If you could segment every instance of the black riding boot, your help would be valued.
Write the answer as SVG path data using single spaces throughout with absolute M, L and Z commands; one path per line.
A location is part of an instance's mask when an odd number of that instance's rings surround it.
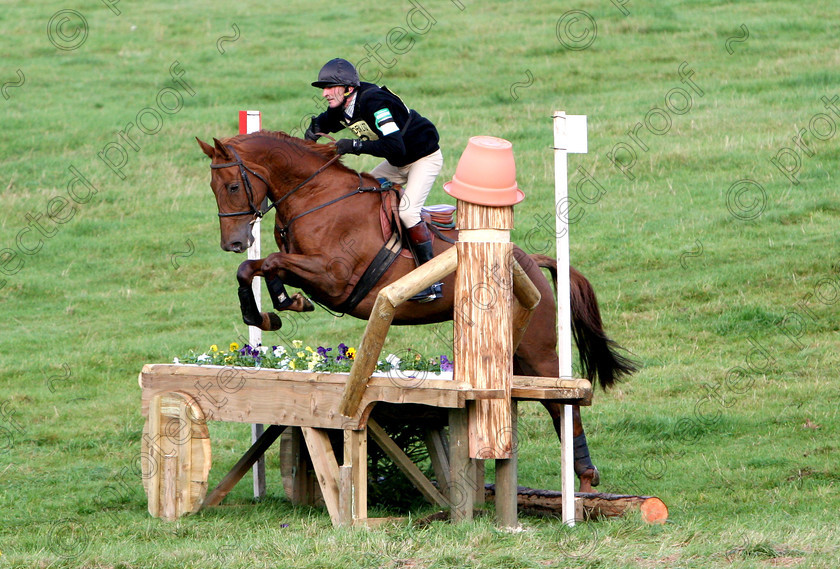
M 431 260 L 434 255 L 432 247 L 431 234 L 425 222 L 422 221 L 416 225 L 407 229 L 407 233 L 413 249 L 416 258 L 419 266 Z M 420 302 L 430 302 L 442 297 L 442 283 L 438 282 L 409 299 Z

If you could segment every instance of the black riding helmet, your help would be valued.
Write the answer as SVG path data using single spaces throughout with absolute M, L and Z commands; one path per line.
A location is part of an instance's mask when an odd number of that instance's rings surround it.
M 312 87 L 323 88 L 338 86 L 347 86 L 360 87 L 360 81 L 356 68 L 348 61 L 340 58 L 336 58 L 327 62 L 320 71 L 318 76 L 318 80 L 312 83 Z

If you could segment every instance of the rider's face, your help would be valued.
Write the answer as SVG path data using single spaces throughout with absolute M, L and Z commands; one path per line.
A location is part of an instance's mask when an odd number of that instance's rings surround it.
M 323 89 L 323 96 L 328 102 L 330 108 L 336 108 L 344 105 L 345 99 L 344 93 L 345 91 L 345 86 L 336 86 L 332 87 L 327 87 Z

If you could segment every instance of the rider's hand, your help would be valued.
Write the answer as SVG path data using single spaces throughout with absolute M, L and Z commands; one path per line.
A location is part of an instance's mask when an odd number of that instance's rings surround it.
M 361 141 L 357 139 L 339 139 L 335 144 L 337 153 L 341 155 L 349 153 L 356 154 L 360 154 L 361 150 Z
M 316 117 L 313 116 L 310 125 L 306 131 L 305 130 L 304 138 L 311 141 L 317 141 L 321 136 L 317 133 L 322 132 L 318 124 Z

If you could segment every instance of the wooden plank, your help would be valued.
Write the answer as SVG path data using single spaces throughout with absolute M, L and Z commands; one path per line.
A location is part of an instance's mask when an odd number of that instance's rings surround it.
M 321 490 L 322 495 L 333 525 L 337 527 L 340 523 L 339 484 L 339 468 L 326 430 L 307 427 L 303 427 L 302 430 Z
M 383 450 L 429 502 L 445 508 L 449 504 L 448 500 L 441 494 L 412 461 L 373 419 L 368 420 L 368 429 L 372 439 Z
M 260 456 L 252 467 L 253 481 L 253 492 L 254 498 L 259 499 L 265 498 L 266 490 L 265 467 L 265 460 L 264 456 Z M 251 424 L 251 433 L 252 445 L 261 437 L 265 430 L 265 425 L 261 423 Z
M 342 397 L 347 374 L 314 374 L 259 370 L 235 391 L 227 392 L 220 387 L 226 383 L 219 380 L 221 368 L 206 371 L 199 366 L 145 365 L 146 373 L 142 374 L 143 415 L 148 415 L 149 402 L 157 393 L 178 391 L 189 394 L 200 403 L 206 419 L 250 423 L 277 424 L 341 429 L 348 427 L 348 419 L 335 411 Z M 463 407 L 466 401 L 500 397 L 504 392 L 498 389 L 473 389 L 464 381 L 425 380 L 417 387 L 398 386 L 388 377 L 372 378 L 365 392 L 362 407 L 353 419 L 358 427 L 363 427 L 372 402 L 413 403 L 448 408 Z M 514 376 L 510 394 L 518 398 L 535 400 L 544 399 L 588 403 L 591 399 L 591 385 L 586 379 L 566 379 L 520 376 Z
M 144 379 L 143 399 L 144 411 L 148 414 L 148 401 L 157 393 L 167 391 L 185 391 L 201 401 L 208 420 L 289 425 L 340 429 L 348 427 L 348 419 L 336 412 L 342 396 L 344 383 L 317 383 L 253 378 L 233 395 L 211 390 L 208 396 L 208 384 L 189 376 L 181 377 L 174 375 L 150 376 Z M 353 419 L 357 421 L 356 426 L 363 427 L 370 405 L 377 400 L 395 403 L 413 403 L 443 407 L 458 407 L 464 405 L 466 391 L 460 388 L 446 389 L 439 385 L 419 389 L 396 386 L 387 378 L 381 378 L 385 383 L 366 390 L 362 405 Z M 435 381 L 436 385 L 448 382 Z
M 161 395 L 152 398 L 149 407 L 148 422 L 148 436 L 151 443 L 146 447 L 150 465 L 149 468 L 150 472 L 147 491 L 149 514 L 154 517 L 160 517 L 160 486 L 163 464 L 163 458 L 160 447 L 161 433 L 161 417 L 160 413 L 161 403 Z
M 247 473 L 255 463 L 284 431 L 286 427 L 277 425 L 270 425 L 257 440 L 251 446 L 203 502 L 202 507 L 217 506 L 233 488 Z
M 475 461 L 470 458 L 469 449 L 469 434 L 468 423 L 469 413 L 467 409 L 453 409 L 449 411 L 450 487 L 450 514 L 453 522 L 469 521 L 473 519 L 474 501 L 476 486 Z

